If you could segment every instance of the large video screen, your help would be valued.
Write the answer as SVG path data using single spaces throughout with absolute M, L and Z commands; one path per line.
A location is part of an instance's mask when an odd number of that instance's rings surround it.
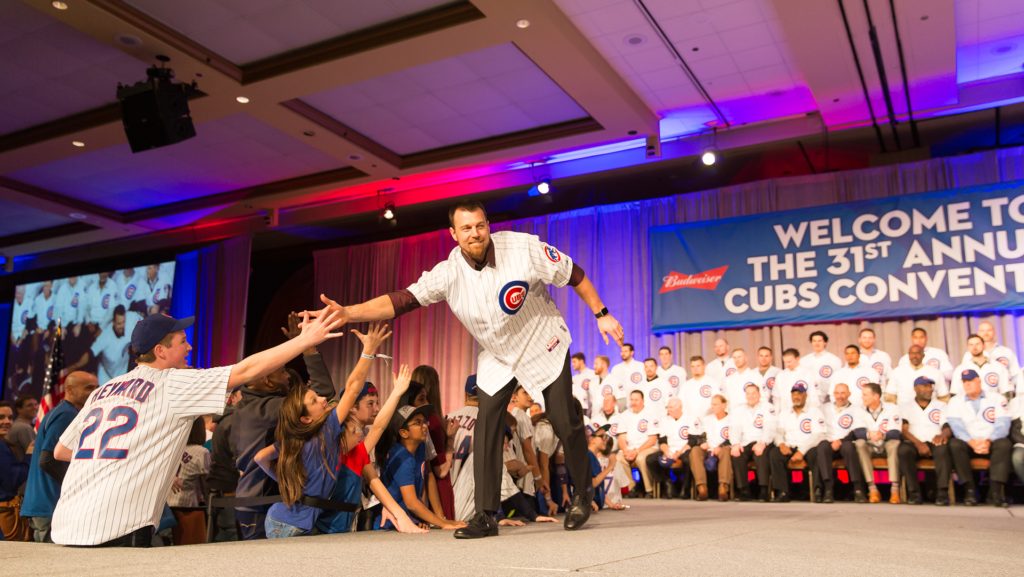
M 65 374 L 77 369 L 96 373 L 101 384 L 128 370 L 130 337 L 135 326 L 146 315 L 170 310 L 173 287 L 175 262 L 170 261 L 151 265 L 32 283 L 16 286 L 12 314 L 9 350 L 5 377 L 4 396 L 11 399 L 22 393 L 40 395 L 59 323 L 63 339 L 60 344 Z

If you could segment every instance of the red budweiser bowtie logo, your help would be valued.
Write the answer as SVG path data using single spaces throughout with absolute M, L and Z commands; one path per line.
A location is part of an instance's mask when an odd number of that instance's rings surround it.
M 659 292 L 661 294 L 684 288 L 688 288 L 704 290 L 715 290 L 728 268 L 728 266 L 721 267 L 690 275 L 683 274 L 673 271 L 668 275 L 663 278 L 663 284 Z

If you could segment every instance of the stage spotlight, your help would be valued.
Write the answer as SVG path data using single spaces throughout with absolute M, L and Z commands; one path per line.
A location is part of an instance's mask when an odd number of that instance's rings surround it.
M 551 181 L 546 179 L 540 181 L 530 188 L 528 192 L 528 196 L 541 196 L 549 194 L 552 190 Z
M 709 148 L 704 151 L 701 158 L 702 163 L 706 166 L 712 166 L 716 164 L 718 160 L 718 152 L 713 148 Z
M 394 210 L 395 208 L 393 203 L 387 203 L 382 211 L 382 217 L 386 220 L 391 221 L 395 219 L 395 214 Z

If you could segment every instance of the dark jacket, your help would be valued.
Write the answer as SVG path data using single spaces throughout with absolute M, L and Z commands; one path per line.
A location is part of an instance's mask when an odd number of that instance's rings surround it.
M 230 430 L 230 444 L 235 457 L 236 468 L 240 473 L 235 492 L 237 497 L 252 497 L 278 494 L 277 484 L 264 473 L 254 460 L 256 453 L 274 442 L 275 431 L 284 397 L 284 393 L 255 391 L 246 386 L 242 390 L 242 397 L 233 415 Z M 310 377 L 309 385 L 318 395 L 333 399 L 336 390 L 321 354 L 302 355 Z M 237 508 L 244 511 L 265 511 L 269 506 L 251 508 Z
M 207 485 L 210 490 L 222 493 L 234 493 L 239 477 L 234 454 L 231 449 L 230 440 L 230 433 L 233 421 L 234 407 L 230 406 L 225 409 L 224 414 L 213 418 L 217 425 L 214 431 L 212 439 L 210 472 L 207 478 Z

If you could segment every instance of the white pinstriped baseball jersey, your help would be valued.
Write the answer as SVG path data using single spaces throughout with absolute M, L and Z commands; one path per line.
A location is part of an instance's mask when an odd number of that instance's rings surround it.
M 490 236 L 495 252 L 495 265 L 476 270 L 467 263 L 459 247 L 454 248 L 447 259 L 425 273 L 408 288 L 422 307 L 445 300 L 455 315 L 480 345 L 477 374 L 478 388 L 492 396 L 515 377 L 534 398 L 541 398 L 542 391 L 557 378 L 563 369 L 571 339 L 565 323 L 544 285 L 563 287 L 568 284 L 572 270 L 572 259 L 533 235 L 503 230 Z
M 205 414 L 222 414 L 231 366 L 206 370 L 156 369 L 141 365 L 135 369 L 111 380 L 93 392 L 76 418 L 61 436 L 59 443 L 72 450 L 73 455 L 52 520 L 52 538 L 55 543 L 66 545 L 97 545 L 128 534 L 146 526 L 158 526 L 163 507 L 194 419 Z

